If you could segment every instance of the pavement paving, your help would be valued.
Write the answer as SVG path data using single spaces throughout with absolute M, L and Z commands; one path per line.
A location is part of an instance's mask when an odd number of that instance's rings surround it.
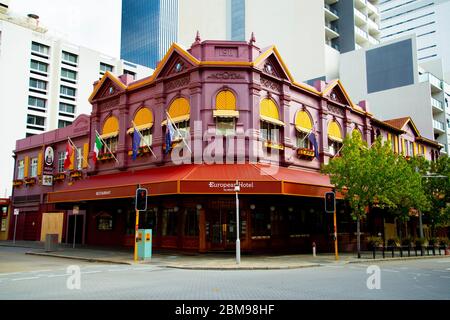
M 57 251 L 51 252 L 46 252 L 43 247 L 43 243 L 23 242 L 16 242 L 16 247 L 29 248 L 26 252 L 27 255 L 60 258 L 91 262 L 114 264 L 133 265 L 152 265 L 162 267 L 178 269 L 199 270 L 260 270 L 293 269 L 316 267 L 331 264 L 343 264 L 384 262 L 398 260 L 421 259 L 433 259 L 445 257 L 440 255 L 432 256 L 434 255 L 403 257 L 398 255 L 393 258 L 388 255 L 386 259 L 382 259 L 380 254 L 373 260 L 371 252 L 363 252 L 362 259 L 358 259 L 354 253 L 346 253 L 340 254 L 338 262 L 333 254 L 325 253 L 319 254 L 315 257 L 312 255 L 299 254 L 281 255 L 242 255 L 241 259 L 241 263 L 237 266 L 234 254 L 226 253 L 191 254 L 172 252 L 158 252 L 154 253 L 151 260 L 135 262 L 133 259 L 133 253 L 130 249 L 83 247 L 72 248 L 71 246 L 63 245 Z M 12 242 L 2 241 L 0 246 L 14 246 Z

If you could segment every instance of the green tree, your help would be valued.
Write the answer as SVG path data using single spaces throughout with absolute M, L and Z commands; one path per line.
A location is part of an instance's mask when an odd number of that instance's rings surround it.
M 361 135 L 356 131 L 345 139 L 340 158 L 336 157 L 330 160 L 329 164 L 323 167 L 323 172 L 329 174 L 331 182 L 339 192 L 343 194 L 351 209 L 352 216 L 357 222 L 357 245 L 358 257 L 360 257 L 360 221 L 374 205 L 381 208 L 389 208 L 396 209 L 400 207 L 420 206 L 425 198 L 421 182 L 421 176 L 406 162 L 405 158 L 394 153 L 389 142 L 382 143 L 381 137 L 377 138 L 373 145 L 369 148 L 366 142 L 362 140 Z

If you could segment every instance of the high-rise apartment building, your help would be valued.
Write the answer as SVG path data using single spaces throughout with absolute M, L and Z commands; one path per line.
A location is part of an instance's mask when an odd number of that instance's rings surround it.
M 411 116 L 418 129 L 425 137 L 436 141 L 442 146 L 441 153 L 448 154 L 450 149 L 450 85 L 444 81 L 441 60 L 436 60 L 422 64 L 418 64 L 416 37 L 412 34 L 366 49 L 349 52 L 342 55 L 341 59 L 340 78 L 346 85 L 348 92 L 356 101 L 365 100 L 369 102 L 371 110 L 377 118 L 384 119 L 402 118 L 406 114 Z
M 450 82 L 450 39 L 447 34 L 450 29 L 450 0 L 382 0 L 379 4 L 381 19 L 381 41 L 387 41 L 402 36 L 410 34 L 415 34 L 417 38 L 417 54 L 419 63 L 425 62 L 437 59 L 442 59 L 445 80 Z
M 5 4 L 0 12 L 0 125 L 2 133 L 2 146 L 4 150 L 0 157 L 1 178 L 0 183 L 0 195 L 11 189 L 10 177 L 14 163 L 11 157 L 12 151 L 15 147 L 15 140 L 69 125 L 80 114 L 90 114 L 92 108 L 88 100 L 94 81 L 98 80 L 107 71 L 117 74 L 127 73 L 140 78 L 147 76 L 153 73 L 151 69 L 111 57 L 85 47 L 81 47 L 47 35 L 47 30 L 40 26 L 37 16 L 31 14 L 27 17 L 17 16 L 9 13 Z
M 285 0 L 281 1 L 265 0 L 159 0 L 150 2 L 142 0 L 123 0 L 122 5 L 123 18 L 122 25 L 122 58 L 154 67 L 169 45 L 175 41 L 187 47 L 191 45 L 198 30 L 202 38 L 249 41 L 251 32 L 255 33 L 258 43 L 264 46 L 269 46 L 276 42 L 279 50 L 283 55 L 295 78 L 302 81 L 319 78 L 330 79 L 338 76 L 339 56 L 341 52 L 346 52 L 379 43 L 379 13 L 377 7 L 378 0 Z

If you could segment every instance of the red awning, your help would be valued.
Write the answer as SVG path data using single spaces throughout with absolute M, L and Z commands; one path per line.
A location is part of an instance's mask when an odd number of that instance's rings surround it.
M 233 194 L 236 181 L 240 183 L 240 194 L 261 194 L 292 195 L 312 197 L 323 197 L 324 193 L 332 189 L 328 176 L 316 172 L 259 164 L 250 164 L 238 164 L 188 165 L 172 166 L 107 175 L 94 176 L 78 182 L 71 186 L 67 186 L 64 190 L 48 193 L 48 203 L 67 202 L 121 198 L 129 198 L 134 197 L 136 188 L 139 184 L 149 190 L 149 196 L 154 196 L 176 194 Z

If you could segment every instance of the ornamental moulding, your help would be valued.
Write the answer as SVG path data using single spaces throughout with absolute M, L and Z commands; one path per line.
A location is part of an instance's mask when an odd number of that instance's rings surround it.
M 190 82 L 190 78 L 189 76 L 181 78 L 177 79 L 176 79 L 166 83 L 165 88 L 166 86 L 166 90 L 171 90 L 184 86 L 188 85 Z
M 263 87 L 270 89 L 277 92 L 281 92 L 281 86 L 278 84 L 266 78 L 261 78 L 261 83 Z
M 220 73 L 210 74 L 212 75 L 208 76 L 208 79 L 225 80 L 234 80 L 245 79 L 245 77 L 241 74 L 237 73 L 223 72 L 224 73 Z

